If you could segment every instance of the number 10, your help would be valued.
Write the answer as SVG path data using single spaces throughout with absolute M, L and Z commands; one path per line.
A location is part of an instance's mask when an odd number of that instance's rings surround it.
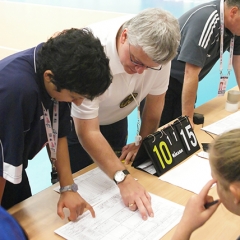
M 172 163 L 172 157 L 167 145 L 164 141 L 161 141 L 159 144 L 159 150 L 158 150 L 157 146 L 155 145 L 154 144 L 153 152 L 155 152 L 161 165 L 164 170 L 165 166 L 164 162 L 169 165 Z M 160 149 L 160 151 L 163 157 L 163 160 L 162 157 L 160 155 L 159 151 Z

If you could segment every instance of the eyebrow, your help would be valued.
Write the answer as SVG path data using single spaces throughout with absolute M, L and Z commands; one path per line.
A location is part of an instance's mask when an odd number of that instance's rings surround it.
M 139 60 L 130 52 L 131 56 L 135 62 L 145 65 L 146 64 L 144 64 Z

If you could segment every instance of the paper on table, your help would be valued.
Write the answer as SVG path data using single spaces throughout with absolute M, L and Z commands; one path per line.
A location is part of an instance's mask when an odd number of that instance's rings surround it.
M 109 196 L 109 192 L 119 193 L 119 189 L 117 188 L 115 183 L 109 179 L 107 175 L 102 172 L 100 168 L 96 167 L 98 168 L 96 168 L 81 175 L 75 178 L 74 177 L 74 181 L 78 186 L 78 192 L 89 204 L 94 206 L 96 204 L 104 199 L 107 199 Z M 59 187 L 54 188 L 55 192 L 59 192 Z
M 233 113 L 230 115 L 224 118 L 209 125 L 202 128 L 201 129 L 208 132 L 212 133 L 216 135 L 219 135 L 223 133 L 224 132 L 229 131 L 236 128 L 240 128 L 240 111 L 236 111 L 238 112 Z
M 149 173 L 153 175 L 156 173 L 156 170 L 154 166 L 153 165 L 152 161 L 150 160 L 147 161 L 137 166 L 137 169 L 140 169 Z
M 207 182 L 212 179 L 211 174 L 211 172 L 209 162 L 207 159 L 204 159 L 195 155 L 193 155 L 190 159 L 177 166 L 161 176 L 158 178 L 160 179 L 167 182 L 198 194 L 206 183 Z
M 196 155 L 203 158 L 208 159 L 209 159 L 209 153 L 204 151 L 201 151 L 196 154 Z
M 84 182 L 89 187 L 90 176 L 94 176 L 95 180 L 99 178 L 98 185 L 106 186 L 107 194 L 100 195 L 101 199 L 94 207 L 96 218 L 92 218 L 91 214 L 88 211 L 81 215 L 76 222 L 70 222 L 54 231 L 65 239 L 74 240 L 82 239 L 87 240 L 132 240 L 158 240 L 174 227 L 179 222 L 183 212 L 184 207 L 180 205 L 152 194 L 151 193 L 152 201 L 152 206 L 155 214 L 154 218 L 150 218 L 146 221 L 143 221 L 138 211 L 134 212 L 129 210 L 123 203 L 119 192 L 117 186 L 108 188 L 109 185 L 101 184 L 101 178 L 105 179 L 102 172 L 98 168 L 85 173 L 89 176 L 80 175 L 75 182 L 80 184 L 83 191 Z M 98 194 L 89 188 L 89 195 L 93 195 Z M 88 202 L 88 197 L 84 199 Z

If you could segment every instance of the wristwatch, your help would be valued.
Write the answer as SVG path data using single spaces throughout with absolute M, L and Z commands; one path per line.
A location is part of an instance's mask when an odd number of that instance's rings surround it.
M 76 183 L 71 184 L 73 185 L 63 186 L 65 187 L 60 187 L 59 191 L 61 192 L 59 193 L 67 192 L 65 191 L 70 191 L 77 192 L 78 191 L 78 187 Z
M 114 175 L 113 181 L 114 180 L 116 184 L 123 182 L 128 174 L 130 174 L 128 170 L 124 169 L 126 170 L 121 170 L 116 172 Z

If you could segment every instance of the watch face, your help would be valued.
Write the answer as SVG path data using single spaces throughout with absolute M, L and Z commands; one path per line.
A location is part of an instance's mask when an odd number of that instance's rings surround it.
M 125 174 L 121 171 L 117 171 L 119 172 L 116 172 L 115 176 L 115 180 L 118 182 L 120 182 L 124 180 L 125 176 Z
M 74 183 L 72 186 L 72 191 L 77 192 L 78 188 L 77 184 Z

